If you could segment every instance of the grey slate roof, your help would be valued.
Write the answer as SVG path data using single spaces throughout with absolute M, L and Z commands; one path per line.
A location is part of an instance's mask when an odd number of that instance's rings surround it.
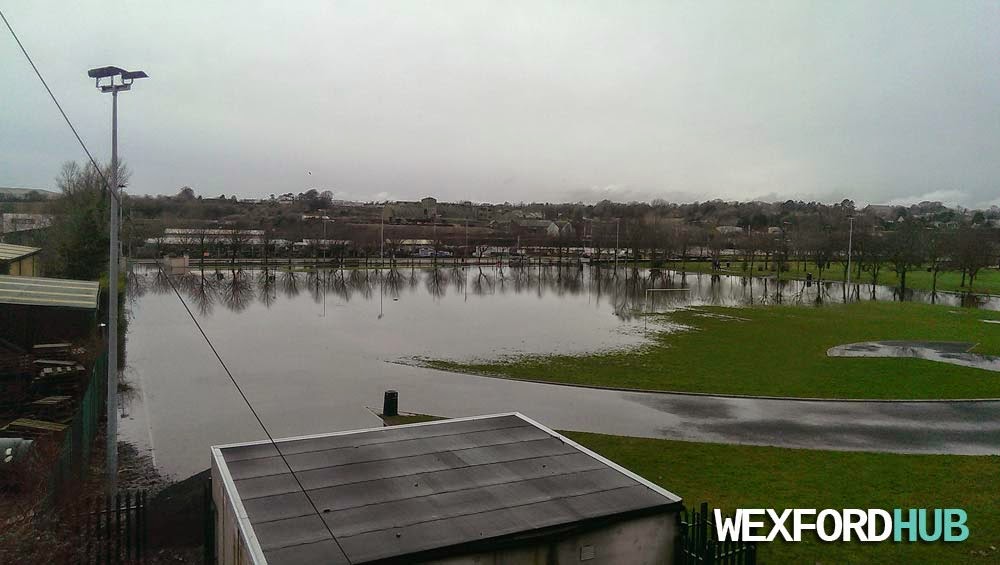
M 548 530 L 634 513 L 664 511 L 679 506 L 681 499 L 519 414 L 506 414 L 280 440 L 278 446 L 320 513 L 316 513 L 270 442 L 258 442 L 213 448 L 216 459 L 229 473 L 253 532 L 269 564 L 409 562 L 418 557 L 451 555 L 460 550 L 483 549 L 505 537 L 539 535 Z
M 74 280 L 0 275 L 0 303 L 39 306 L 52 306 L 68 308 L 96 309 L 99 295 L 99 283 L 95 281 L 82 281 Z

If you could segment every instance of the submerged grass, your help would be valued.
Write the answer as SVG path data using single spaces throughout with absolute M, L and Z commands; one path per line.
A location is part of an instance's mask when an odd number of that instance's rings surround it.
M 687 331 L 655 333 L 650 344 L 631 351 L 616 351 L 584 355 L 543 355 L 477 362 L 422 360 L 426 365 L 443 370 L 572 384 L 656 390 L 727 394 L 830 398 L 905 399 L 1000 398 L 1000 373 L 916 359 L 830 358 L 825 353 L 831 347 L 851 342 L 882 340 L 933 340 L 975 342 L 974 352 L 1000 355 L 1000 325 L 983 323 L 982 319 L 1000 319 L 1000 313 L 913 303 L 885 303 L 865 302 L 819 307 L 793 306 L 746 307 L 742 308 L 699 307 L 653 317 L 690 327 Z
M 970 292 L 982 294 L 1000 294 L 1000 269 L 988 268 L 978 272 L 971 287 L 966 279 L 964 286 L 961 271 L 941 270 L 938 274 L 936 287 L 937 291 Z M 718 274 L 765 276 L 775 276 L 776 272 L 773 268 L 773 263 L 769 263 L 766 269 L 764 261 L 756 260 L 752 272 L 748 264 L 744 265 L 743 260 L 734 259 L 723 262 Z M 819 277 L 819 271 L 815 263 L 794 261 L 788 263 L 787 269 L 783 269 L 781 275 L 783 279 L 805 279 L 808 272 L 815 277 Z M 934 287 L 933 274 L 924 268 L 908 271 L 907 276 L 907 287 L 916 290 L 931 291 Z M 713 273 L 711 262 L 690 261 L 682 264 L 678 262 L 670 262 L 664 267 L 674 270 L 684 270 L 688 272 L 705 273 Z M 899 286 L 899 277 L 889 264 L 880 267 L 876 284 L 894 287 Z M 835 263 L 823 270 L 823 281 L 844 281 L 846 277 L 843 264 Z M 859 279 L 855 265 L 851 273 L 852 282 L 868 285 L 872 283 L 871 271 L 863 271 Z
M 969 540 L 961 543 L 824 543 L 813 537 L 800 543 L 767 542 L 760 547 L 760 563 L 1000 563 L 1000 460 L 997 456 L 906 455 L 858 452 L 837 452 L 765 447 L 711 444 L 566 432 L 570 438 L 683 497 L 688 508 L 706 500 L 710 505 L 730 512 L 737 508 L 884 508 L 963 508 L 968 512 Z

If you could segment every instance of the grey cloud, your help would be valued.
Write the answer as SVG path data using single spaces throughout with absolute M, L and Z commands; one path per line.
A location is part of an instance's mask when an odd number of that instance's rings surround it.
M 146 69 L 152 78 L 121 97 L 121 150 L 134 171 L 133 192 L 172 193 L 185 184 L 205 194 L 261 195 L 329 186 L 366 200 L 381 195 L 496 201 L 627 199 L 751 199 L 758 196 L 888 202 L 941 193 L 968 207 L 995 201 L 1000 170 L 1000 65 L 1000 24 L 995 3 L 918 1 L 809 3 L 787 0 L 760 5 L 731 2 L 355 2 L 351 1 L 114 3 L 96 0 L 68 4 L 51 0 L 10 5 L 5 11 L 93 150 L 107 158 L 110 103 L 83 74 L 87 68 L 107 64 Z M 7 75 L 0 87 L 0 185 L 49 187 L 62 161 L 83 157 L 12 41 L 0 40 Z

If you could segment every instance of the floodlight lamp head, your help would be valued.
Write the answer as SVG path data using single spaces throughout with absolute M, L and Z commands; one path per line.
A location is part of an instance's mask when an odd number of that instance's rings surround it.
M 130 84 L 136 79 L 148 78 L 148 75 L 143 71 L 127 71 L 122 73 L 123 84 Z
M 88 71 L 88 76 L 95 79 L 95 86 L 106 92 L 121 90 L 128 90 L 128 88 L 119 88 L 130 85 L 135 79 L 148 78 L 148 75 L 143 71 L 127 71 L 121 68 L 113 66 L 107 66 L 105 67 L 95 68 Z M 120 83 L 116 84 L 115 77 L 121 77 Z M 106 82 L 102 85 L 102 79 Z
M 88 77 L 97 79 L 106 78 L 113 78 L 113 77 L 127 72 L 122 69 L 114 66 L 104 66 L 106 67 L 95 68 L 88 71 Z

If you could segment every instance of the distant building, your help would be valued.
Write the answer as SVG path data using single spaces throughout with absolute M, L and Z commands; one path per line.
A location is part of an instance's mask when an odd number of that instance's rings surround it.
M 542 236 L 550 238 L 557 238 L 560 234 L 560 228 L 554 221 L 550 220 L 518 219 L 510 222 L 510 227 L 512 234 L 520 236 Z
M 262 245 L 265 241 L 265 230 L 230 228 L 165 228 L 163 237 L 155 238 L 148 238 L 145 243 L 152 244 L 178 246 L 188 246 L 199 245 L 203 243 L 214 245 L 230 245 L 236 243 L 249 246 Z M 288 243 L 283 240 L 271 239 L 267 242 L 272 245 L 277 245 L 281 242 Z
M 554 223 L 558 231 L 557 233 L 557 237 L 574 237 L 576 234 L 575 230 L 571 222 L 567 221 L 555 221 Z
M 307 239 L 309 238 L 293 243 L 293 248 L 301 248 L 314 247 L 321 248 L 344 247 L 349 247 L 353 242 L 352 240 L 342 239 Z
M 33 277 L 39 275 L 39 268 L 37 256 L 41 250 L 40 248 L 17 245 L 5 244 L 0 243 L 0 275 L 5 275 L 29 277 Z
M 418 202 L 412 201 L 399 201 L 388 204 L 383 208 L 383 218 L 385 221 L 397 223 L 401 221 L 421 221 L 434 220 L 438 215 L 438 207 L 437 200 L 432 197 L 426 197 Z
M 744 229 L 738 226 L 728 225 L 723 225 L 721 226 L 716 226 L 715 229 L 718 232 L 724 235 L 735 235 L 739 234 L 744 233 Z
M 46 214 L 9 213 L 4 213 L 0 215 L 0 236 L 11 233 L 47 228 L 51 226 L 52 222 L 52 215 Z
M 27 349 L 36 344 L 55 341 L 75 341 L 90 337 L 96 328 L 96 316 L 99 294 L 99 282 L 0 275 L 0 340 L 5 340 Z

